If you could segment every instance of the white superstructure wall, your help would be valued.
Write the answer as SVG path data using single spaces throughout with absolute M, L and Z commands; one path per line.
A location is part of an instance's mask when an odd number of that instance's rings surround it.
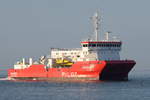
M 120 60 L 120 56 L 119 52 L 121 51 L 121 42 L 82 42 L 82 49 L 83 51 L 87 51 L 89 55 L 90 54 L 93 53 L 96 57 L 96 59 L 101 60 Z

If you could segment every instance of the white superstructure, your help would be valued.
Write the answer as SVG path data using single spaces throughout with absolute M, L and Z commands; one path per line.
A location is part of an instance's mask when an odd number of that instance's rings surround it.
M 74 62 L 78 61 L 82 61 L 97 60 L 120 60 L 120 56 L 119 53 L 121 50 L 121 43 L 122 45 L 121 41 L 117 40 L 110 40 L 109 37 L 109 33 L 111 32 L 106 32 L 105 35 L 105 40 L 101 40 L 100 42 L 98 34 L 99 28 L 100 20 L 99 16 L 98 11 L 92 18 L 94 29 L 95 38 L 94 39 L 90 39 L 86 41 L 82 41 L 81 44 L 82 48 L 80 49 L 65 49 L 55 48 L 51 49 L 51 58 L 56 58 L 54 59 L 61 58 L 66 59 L 64 58 L 70 59 Z

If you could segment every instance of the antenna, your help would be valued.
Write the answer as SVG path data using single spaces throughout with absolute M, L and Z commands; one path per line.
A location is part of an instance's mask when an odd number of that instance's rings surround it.
M 93 17 L 92 15 L 92 20 L 94 29 L 95 37 L 95 41 L 98 41 L 99 39 L 98 33 L 99 31 L 99 27 L 100 21 L 99 12 L 97 11 Z

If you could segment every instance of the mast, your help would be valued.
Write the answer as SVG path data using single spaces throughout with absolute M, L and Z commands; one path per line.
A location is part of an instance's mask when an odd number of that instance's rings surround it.
M 97 11 L 93 17 L 92 18 L 93 25 L 95 37 L 95 41 L 98 41 L 99 39 L 99 34 L 98 36 L 100 22 L 100 19 L 98 11 Z

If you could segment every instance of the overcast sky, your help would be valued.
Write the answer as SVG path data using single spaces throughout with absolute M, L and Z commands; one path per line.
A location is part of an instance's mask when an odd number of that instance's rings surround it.
M 92 28 L 91 23 L 89 19 L 98 9 L 102 16 L 101 28 L 100 33 L 100 37 L 102 40 L 104 32 L 109 31 L 113 32 L 112 35 L 117 35 L 123 42 L 123 46 L 121 54 L 122 59 L 134 59 L 137 63 L 136 68 L 145 67 L 150 67 L 149 61 L 150 53 L 150 39 L 149 41 L 150 33 L 150 0 L 0 0 L 0 67 L 13 67 L 14 62 L 18 60 L 23 57 L 27 58 L 28 57 L 32 57 L 36 59 L 41 56 L 49 54 L 50 49 L 51 47 L 70 48 L 79 48 L 81 40 L 88 37 L 92 32 Z

